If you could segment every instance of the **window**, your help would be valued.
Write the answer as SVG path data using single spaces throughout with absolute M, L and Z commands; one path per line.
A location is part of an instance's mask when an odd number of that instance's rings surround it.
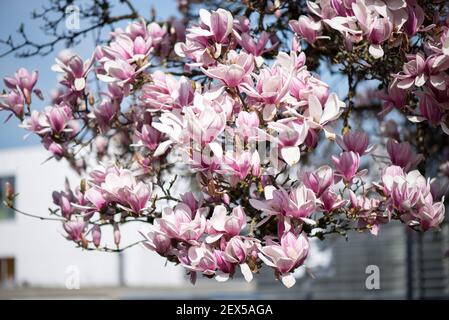
M 0 288 L 4 288 L 13 287 L 15 282 L 15 259 L 12 257 L 8 257 L 4 258 L 0 258 Z
M 0 177 L 0 200 L 1 198 L 0 205 L 0 221 L 5 220 L 9 220 L 14 218 L 14 211 L 4 205 L 5 195 L 5 185 L 8 181 L 12 186 L 15 191 L 15 178 L 12 176 L 7 176 L 5 177 Z

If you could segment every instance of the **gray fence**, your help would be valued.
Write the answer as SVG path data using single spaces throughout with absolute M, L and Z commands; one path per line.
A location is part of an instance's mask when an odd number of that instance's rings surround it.
M 408 299 L 449 299 L 449 260 L 445 255 L 449 247 L 449 225 L 444 225 L 441 232 L 429 232 L 423 235 L 406 229 L 403 225 L 396 223 L 389 225 L 383 226 L 378 237 L 364 234 L 350 233 L 348 241 L 341 237 L 327 240 L 320 246 L 326 246 L 332 251 L 332 257 L 328 266 L 314 270 L 315 279 L 308 275 L 297 280 L 296 287 L 289 289 L 283 288 L 282 284 L 273 279 L 272 271 L 265 269 L 258 279 L 258 291 L 262 298 L 301 299 Z M 367 277 L 372 273 L 367 273 L 367 267 L 371 265 L 379 267 L 380 289 L 367 289 L 365 284 Z

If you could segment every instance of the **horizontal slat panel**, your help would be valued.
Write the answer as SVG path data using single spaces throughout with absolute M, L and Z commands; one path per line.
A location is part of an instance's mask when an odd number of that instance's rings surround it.
M 369 235 L 351 234 L 348 242 L 341 237 L 325 242 L 331 248 L 333 256 L 331 263 L 326 272 L 317 272 L 318 279 L 312 279 L 308 276 L 297 280 L 297 285 L 288 291 L 291 297 L 296 297 L 322 299 L 371 299 L 375 298 L 388 299 L 406 298 L 407 283 L 407 242 L 404 225 L 397 224 L 382 227 L 378 238 Z M 412 232 L 412 266 L 413 270 L 412 281 L 413 297 L 433 297 L 440 298 L 445 297 L 449 298 L 449 259 L 444 259 L 444 254 L 449 246 L 449 227 L 445 225 L 441 233 L 430 232 L 424 235 L 420 241 L 418 237 L 418 233 Z M 273 279 L 273 271 L 266 268 L 258 279 L 258 284 L 262 292 L 267 292 L 283 294 L 282 284 Z M 366 266 L 371 264 L 379 266 L 380 270 L 380 284 L 381 290 L 366 290 L 365 285 L 366 277 L 365 270 Z

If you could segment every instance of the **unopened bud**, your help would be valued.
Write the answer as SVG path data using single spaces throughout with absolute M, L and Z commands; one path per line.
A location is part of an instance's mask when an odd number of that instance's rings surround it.
M 6 182 L 5 185 L 5 195 L 7 199 L 12 199 L 14 196 L 14 190 L 12 184 L 10 182 Z
M 8 207 L 12 207 L 14 198 L 15 196 L 13 187 L 11 183 L 10 182 L 6 182 L 5 185 L 5 198 L 6 204 Z
M 86 180 L 84 179 L 83 178 L 80 182 L 80 192 L 84 194 L 86 190 L 87 184 L 86 185 Z
M 119 229 L 118 224 L 115 224 L 114 226 L 113 235 L 114 239 L 114 243 L 115 243 L 117 247 L 119 246 L 121 238 L 121 234 Z
M 95 103 L 95 99 L 93 95 L 91 93 L 88 98 L 88 102 L 90 106 L 93 106 Z
M 81 236 L 81 247 L 84 248 L 88 248 L 88 242 L 83 233 Z
M 92 229 L 92 238 L 94 245 L 98 248 L 100 244 L 101 240 L 101 228 L 97 225 L 95 225 Z

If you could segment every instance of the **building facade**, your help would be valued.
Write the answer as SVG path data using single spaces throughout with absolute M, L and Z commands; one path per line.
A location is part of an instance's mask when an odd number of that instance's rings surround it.
M 177 286 L 185 283 L 183 270 L 170 265 L 165 266 L 164 260 L 141 246 L 134 247 L 120 254 L 85 251 L 78 248 L 71 242 L 63 238 L 65 233 L 60 222 L 43 221 L 13 212 L 1 205 L 0 210 L 0 281 L 1 287 L 23 286 L 64 287 L 78 277 L 80 287 L 93 286 L 117 286 L 121 285 L 138 286 Z M 45 161 L 49 153 L 40 146 L 26 147 L 0 150 L 0 191 L 3 200 L 3 188 L 6 181 L 12 182 L 18 195 L 14 204 L 18 209 L 40 216 L 49 216 L 48 208 L 52 205 L 52 190 L 63 190 L 65 177 L 74 183 L 80 179 L 65 163 L 54 160 Z M 128 226 L 136 230 L 124 230 L 122 238 L 123 243 L 131 243 L 139 239 L 138 226 Z

